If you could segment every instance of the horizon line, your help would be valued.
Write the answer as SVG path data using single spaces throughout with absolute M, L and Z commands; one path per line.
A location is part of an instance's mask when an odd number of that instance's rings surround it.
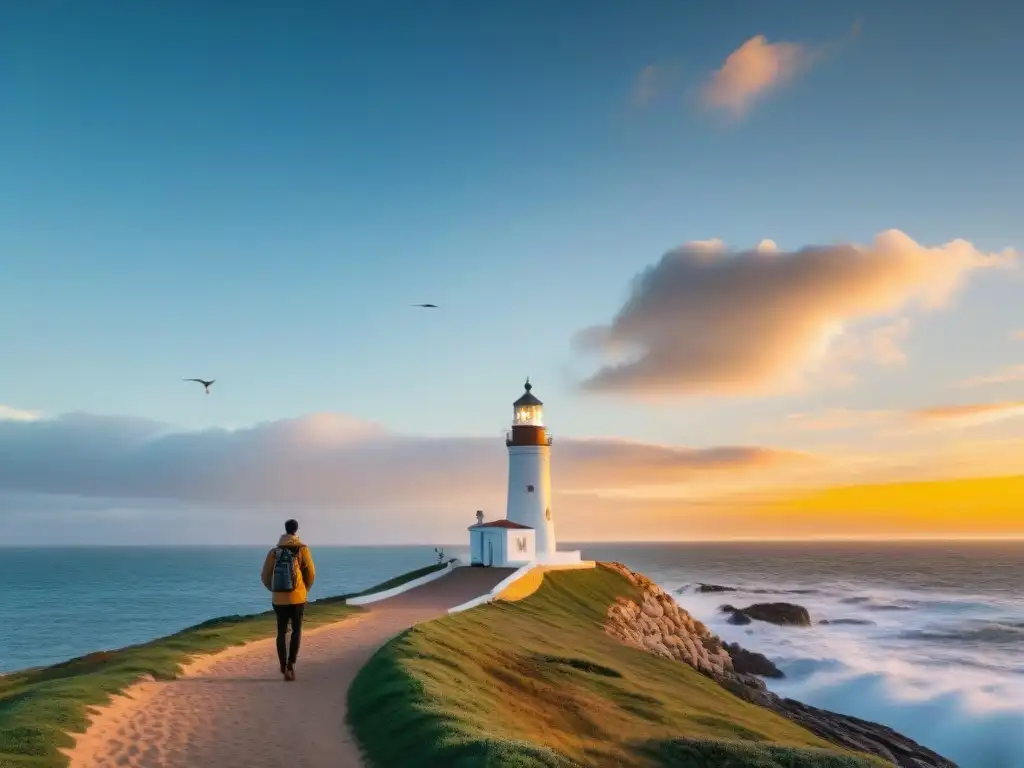
M 1024 535 L 1005 536 L 924 536 L 902 537 L 746 537 L 703 539 L 631 539 L 583 540 L 565 541 L 563 545 L 662 545 L 687 544 L 850 543 L 886 544 L 891 543 L 929 543 L 954 542 L 1001 543 L 1005 542 L 1024 543 Z M 0 549 L 70 549 L 123 547 L 144 548 L 245 548 L 266 546 L 265 542 L 233 543 L 229 542 L 213 543 L 196 543 L 110 542 L 90 544 L 73 543 L 61 544 L 0 544 Z M 466 544 L 446 543 L 375 543 L 349 544 L 324 542 L 314 546 L 333 548 L 369 549 L 374 548 L 466 548 Z

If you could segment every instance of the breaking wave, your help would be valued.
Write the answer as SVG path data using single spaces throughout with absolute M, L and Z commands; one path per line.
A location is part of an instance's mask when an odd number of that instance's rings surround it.
M 693 586 L 665 583 L 664 588 L 676 592 L 677 600 L 724 639 L 766 654 L 787 674 L 785 679 L 768 683 L 778 693 L 818 707 L 885 724 L 957 762 L 963 768 L 1024 768 L 1024 599 L 879 589 L 851 583 L 830 585 L 801 592 L 789 585 L 735 584 L 735 591 L 717 593 L 700 592 Z M 727 602 L 741 607 L 756 602 L 795 602 L 809 609 L 814 623 L 811 627 L 780 627 L 756 621 L 744 626 L 729 625 L 718 607 Z

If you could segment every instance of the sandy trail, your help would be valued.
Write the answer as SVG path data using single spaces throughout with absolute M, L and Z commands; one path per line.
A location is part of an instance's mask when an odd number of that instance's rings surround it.
M 201 658 L 188 665 L 183 676 L 171 681 L 140 681 L 94 716 L 88 729 L 68 752 L 72 768 L 273 768 L 345 768 L 363 765 L 359 750 L 346 725 L 346 693 L 357 672 L 385 641 L 416 623 L 443 615 L 447 609 L 488 591 L 512 571 L 503 569 L 458 568 L 447 576 L 399 596 L 368 606 L 365 614 L 305 632 L 294 683 L 284 683 L 279 671 L 273 639 L 263 640 Z

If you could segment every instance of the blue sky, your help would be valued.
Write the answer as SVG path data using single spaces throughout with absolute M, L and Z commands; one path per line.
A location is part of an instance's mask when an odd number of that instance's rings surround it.
M 740 249 L 771 237 L 784 251 L 814 243 L 863 242 L 894 226 L 927 246 L 965 237 L 982 252 L 1024 245 L 1020 82 L 1024 52 L 1017 39 L 1024 10 L 1011 4 L 893 3 L 676 3 L 440 4 L 391 4 L 374 12 L 347 10 L 336 3 L 248 4 L 235 10 L 197 3 L 95 3 L 84 5 L 22 4 L 0 10 L 0 90 L 7 106 L 0 126 L 0 403 L 50 414 L 79 411 L 163 419 L 186 428 L 243 425 L 316 411 L 348 412 L 404 432 L 438 435 L 498 435 L 527 373 L 534 379 L 556 433 L 709 444 L 749 440 L 751 422 L 821 407 L 910 408 L 941 400 L 948 382 L 1014 362 L 1008 335 L 1019 320 L 1020 282 L 987 278 L 968 285 L 956 298 L 957 312 L 937 312 L 918 322 L 904 346 L 916 366 L 869 375 L 851 390 L 751 401 L 683 398 L 662 406 L 581 396 L 573 382 L 587 371 L 569 345 L 575 331 L 609 321 L 625 300 L 633 276 L 685 241 L 717 237 Z M 813 47 L 830 46 L 828 55 L 734 122 L 701 109 L 695 94 L 731 52 L 756 34 Z M 630 95 L 649 64 L 672 76 L 649 104 L 638 105 Z M 218 379 L 210 398 L 179 379 L 189 375 Z M 436 313 L 407 307 L 421 300 L 443 305 Z

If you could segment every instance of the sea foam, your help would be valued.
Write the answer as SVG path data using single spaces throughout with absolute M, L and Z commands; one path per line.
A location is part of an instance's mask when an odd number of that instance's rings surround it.
M 963 768 L 1024 768 L 1024 601 L 985 596 L 876 589 L 849 583 L 829 584 L 813 589 L 756 584 L 736 585 L 737 592 L 702 593 L 678 583 L 661 585 L 676 594 L 678 602 L 724 639 L 766 654 L 786 673 L 786 679 L 768 682 L 772 691 L 814 706 L 885 724 L 958 763 Z M 756 621 L 744 626 L 730 625 L 718 607 L 726 602 L 741 607 L 757 602 L 793 602 L 807 607 L 815 624 L 810 627 L 781 627 Z M 839 624 L 820 625 L 822 618 Z

